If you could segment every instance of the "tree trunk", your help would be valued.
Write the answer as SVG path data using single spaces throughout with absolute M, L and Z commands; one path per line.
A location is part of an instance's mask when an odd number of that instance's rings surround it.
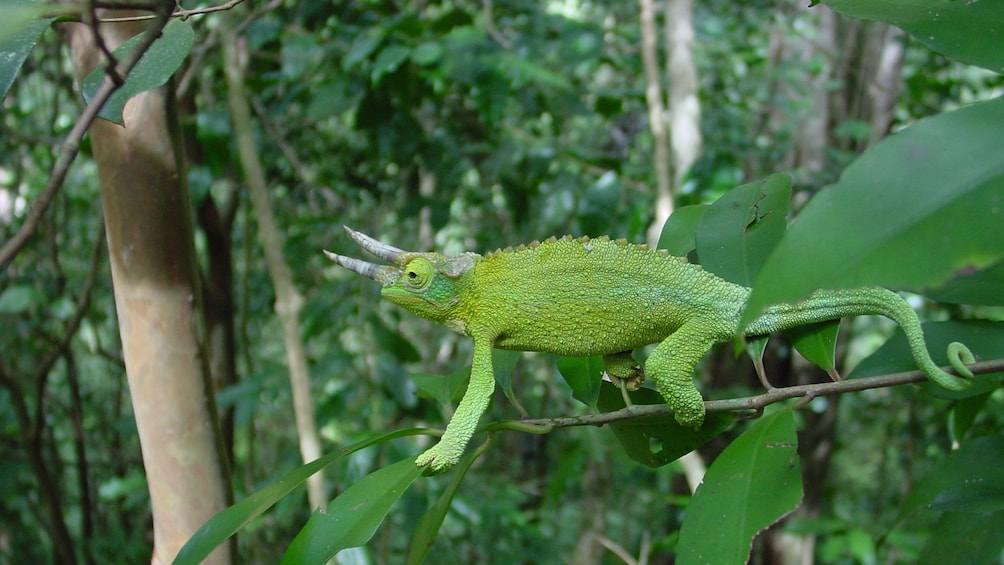
M 222 46 L 228 91 L 228 100 L 240 161 L 258 223 L 258 238 L 263 248 L 267 265 L 276 293 L 275 309 L 283 329 L 295 419 L 303 462 L 310 462 L 322 456 L 313 408 L 309 370 L 298 317 L 304 300 L 295 287 L 289 268 L 282 255 L 282 235 L 277 226 L 268 197 L 266 179 L 258 154 L 251 123 L 251 114 L 244 82 L 245 61 L 240 51 L 241 40 L 234 31 L 228 14 L 221 17 Z M 322 472 L 317 472 L 307 480 L 309 502 L 312 509 L 327 510 L 327 499 Z
M 664 223 L 672 211 L 673 200 L 668 137 L 665 119 L 665 111 L 658 60 L 658 51 L 655 18 L 655 8 L 652 0 L 639 0 L 641 39 L 641 53 L 646 86 L 645 90 L 648 109 L 649 125 L 653 140 L 653 162 L 656 178 L 656 189 L 654 218 L 647 235 L 648 242 L 653 245 L 657 243 Z
M 693 0 L 668 0 L 666 5 L 665 30 L 667 49 L 668 104 L 670 119 L 669 135 L 672 151 L 672 194 L 678 192 L 686 174 L 696 161 L 702 150 L 702 137 L 700 127 L 700 110 L 696 63 L 694 59 L 693 47 L 695 34 L 693 23 Z
M 231 496 L 206 360 L 190 206 L 171 86 L 145 92 L 129 100 L 124 111 L 125 127 L 98 119 L 90 130 L 95 159 L 98 165 L 116 307 L 129 385 L 151 498 L 154 526 L 153 563 L 169 564 L 186 541 L 207 520 L 229 504 Z M 66 28 L 78 80 L 93 68 L 106 63 L 93 42 L 92 30 L 82 24 L 68 24 Z M 105 43 L 112 49 L 143 29 L 142 22 L 103 24 L 100 29 Z M 231 563 L 231 545 L 220 546 L 205 562 Z

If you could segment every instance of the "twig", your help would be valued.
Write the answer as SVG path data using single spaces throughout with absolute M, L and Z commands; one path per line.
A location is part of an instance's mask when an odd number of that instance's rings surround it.
M 927 378 L 920 370 L 864 378 L 778 388 L 774 388 L 760 395 L 732 399 L 705 401 L 706 412 L 718 412 L 748 410 L 762 411 L 765 406 L 792 398 L 811 397 L 839 394 L 877 388 L 882 388 L 927 381 Z M 615 422 L 641 418 L 667 416 L 674 412 L 666 405 L 635 405 L 612 412 L 579 416 L 521 420 L 519 423 L 525 426 L 538 426 L 546 428 L 555 428 L 581 426 L 600 426 Z M 975 375 L 994 373 L 1004 371 L 1004 359 L 975 363 L 968 366 Z
M 216 12 L 229 10 L 245 1 L 243 0 L 228 0 L 224 4 L 188 10 L 181 9 L 173 12 L 170 17 L 184 19 L 196 15 L 201 15 Z M 115 18 L 111 18 L 100 20 L 104 23 L 119 22 L 130 22 L 154 19 L 156 15 L 145 15 L 141 16 L 135 16 Z
M 11 238 L 0 249 L 0 270 L 4 269 L 27 243 L 34 234 L 43 216 L 64 183 L 70 166 L 78 155 L 82 139 L 106 102 L 120 86 L 106 73 L 105 78 L 92 100 L 84 109 L 61 147 L 60 151 L 46 186 L 33 204 L 27 215 L 24 223 Z M 143 55 L 160 36 L 169 19 L 174 2 L 166 1 L 158 4 L 159 9 L 156 20 L 151 24 L 133 50 L 115 66 L 115 73 L 125 78 Z

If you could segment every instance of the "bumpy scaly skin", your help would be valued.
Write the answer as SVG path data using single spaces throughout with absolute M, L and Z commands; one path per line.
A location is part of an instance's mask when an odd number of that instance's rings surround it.
M 454 466 L 459 460 L 494 392 L 491 348 L 543 352 L 571 356 L 603 355 L 609 374 L 636 386 L 646 375 L 652 379 L 682 426 L 701 427 L 705 413 L 704 403 L 692 380 L 695 367 L 714 344 L 734 339 L 739 332 L 740 317 L 750 289 L 726 281 L 685 260 L 621 240 L 564 237 L 481 255 L 469 253 L 449 258 L 436 253 L 406 252 L 345 228 L 362 247 L 393 265 L 381 266 L 326 252 L 333 261 L 383 284 L 382 296 L 422 317 L 474 338 L 475 347 L 469 387 L 439 443 L 418 457 L 417 464 L 436 473 Z M 929 357 L 917 315 L 901 297 L 880 287 L 849 290 L 819 291 L 799 303 L 771 307 L 748 326 L 745 335 L 763 335 L 794 327 L 858 314 L 881 314 L 896 320 L 903 328 L 919 368 L 935 383 L 953 390 L 965 389 L 972 374 L 963 363 L 972 362 L 972 354 L 961 344 L 950 345 L 949 356 L 953 366 L 965 379 L 943 372 Z M 658 342 L 641 372 L 630 359 L 631 350 Z

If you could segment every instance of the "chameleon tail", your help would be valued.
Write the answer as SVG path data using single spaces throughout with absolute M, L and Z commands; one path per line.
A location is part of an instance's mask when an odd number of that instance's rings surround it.
M 904 299 L 894 292 L 881 288 L 870 287 L 848 290 L 819 290 L 802 302 L 772 306 L 752 322 L 745 332 L 749 335 L 761 335 L 807 324 L 821 322 L 854 315 L 878 314 L 891 318 L 901 326 L 905 334 L 913 357 L 919 369 L 932 381 L 948 390 L 961 391 L 969 388 L 973 375 L 966 364 L 975 362 L 975 358 L 967 346 L 958 342 L 950 343 L 947 349 L 948 362 L 959 375 L 953 375 L 941 369 L 931 358 L 926 345 L 920 321 L 914 311 Z

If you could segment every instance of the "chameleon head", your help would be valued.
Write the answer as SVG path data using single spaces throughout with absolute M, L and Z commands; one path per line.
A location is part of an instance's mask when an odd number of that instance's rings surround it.
M 463 324 L 457 315 L 458 293 L 456 287 L 463 275 L 472 268 L 480 256 L 473 253 L 466 253 L 449 258 L 437 253 L 407 252 L 383 243 L 369 236 L 345 227 L 349 235 L 366 251 L 386 261 L 391 265 L 379 265 L 325 251 L 326 257 L 343 267 L 377 281 L 382 285 L 381 295 L 388 300 L 428 320 L 442 324 L 463 333 Z

